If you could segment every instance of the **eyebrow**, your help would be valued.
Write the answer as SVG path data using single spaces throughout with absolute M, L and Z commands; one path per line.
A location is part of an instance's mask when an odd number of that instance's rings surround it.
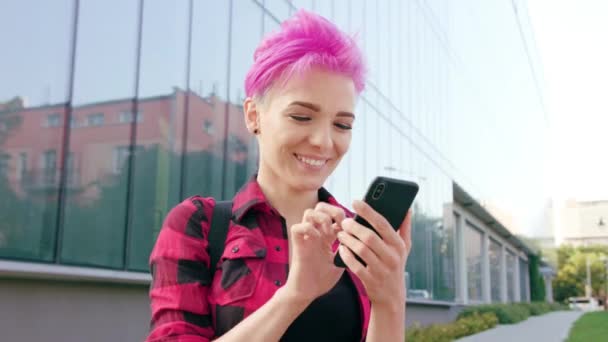
M 312 103 L 300 101 L 294 101 L 289 104 L 289 106 L 295 105 L 304 107 L 312 110 L 316 112 L 318 112 L 321 110 L 320 106 Z M 355 116 L 352 112 L 341 111 L 337 113 L 337 116 L 348 117 L 356 118 L 355 117 Z

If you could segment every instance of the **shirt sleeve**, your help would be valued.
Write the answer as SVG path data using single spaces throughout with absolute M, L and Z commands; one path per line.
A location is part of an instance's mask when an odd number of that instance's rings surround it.
M 210 259 L 207 251 L 209 224 L 214 203 L 213 199 L 204 199 L 200 197 L 192 197 L 179 204 L 169 212 L 164 222 L 150 257 L 152 280 L 150 289 L 151 311 L 151 330 L 146 342 L 197 342 L 210 341 L 214 335 L 213 323 L 208 297 L 211 281 L 209 267 Z

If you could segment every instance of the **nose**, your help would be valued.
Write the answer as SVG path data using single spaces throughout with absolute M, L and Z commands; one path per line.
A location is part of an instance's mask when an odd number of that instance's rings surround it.
M 318 126 L 313 129 L 309 137 L 309 141 L 312 146 L 318 147 L 322 151 L 330 151 L 333 147 L 333 140 L 332 131 L 331 127 L 327 127 L 326 128 L 324 124 L 323 127 Z

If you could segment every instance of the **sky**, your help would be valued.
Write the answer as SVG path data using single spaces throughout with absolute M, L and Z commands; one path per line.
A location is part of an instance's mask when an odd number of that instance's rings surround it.
M 553 0 L 529 0 L 528 6 L 543 73 L 544 94 L 549 118 L 549 151 L 546 161 L 546 187 L 555 200 L 571 198 L 582 200 L 608 200 L 608 42 L 608 0 L 583 0 L 575 1 Z

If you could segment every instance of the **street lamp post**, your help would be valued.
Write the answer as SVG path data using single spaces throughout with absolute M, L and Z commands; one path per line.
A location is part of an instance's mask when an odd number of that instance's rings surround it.
M 608 310 L 608 257 L 604 255 L 599 259 L 604 262 L 605 266 L 605 284 L 604 303 L 604 309 L 607 310 Z
M 585 292 L 585 296 L 588 298 L 590 298 L 592 293 L 591 284 L 590 264 L 590 260 L 589 255 L 588 253 L 586 256 L 586 279 Z

